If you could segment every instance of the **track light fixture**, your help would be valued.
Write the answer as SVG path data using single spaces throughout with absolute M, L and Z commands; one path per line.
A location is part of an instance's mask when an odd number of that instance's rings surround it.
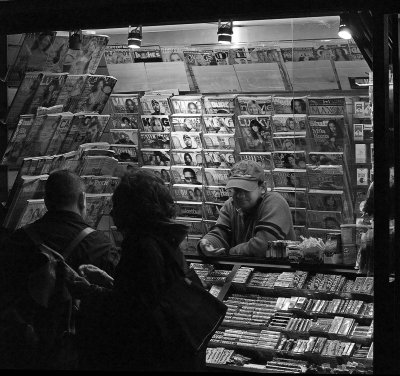
M 338 35 L 343 39 L 345 39 L 347 40 L 352 38 L 352 33 L 350 29 L 347 25 L 342 16 L 340 16 L 340 22 Z
M 69 31 L 69 48 L 72 50 L 79 50 L 81 49 L 82 41 L 82 30 L 77 30 L 73 31 Z
M 230 44 L 232 40 L 233 30 L 233 24 L 232 20 L 231 20 L 227 22 L 222 22 L 219 19 L 218 24 L 218 29 L 217 33 L 218 37 L 218 42 L 222 44 Z
M 131 28 L 133 27 L 129 26 L 128 33 L 128 46 L 131 48 L 139 48 L 141 47 L 142 37 L 142 25 L 140 25 L 136 27 Z

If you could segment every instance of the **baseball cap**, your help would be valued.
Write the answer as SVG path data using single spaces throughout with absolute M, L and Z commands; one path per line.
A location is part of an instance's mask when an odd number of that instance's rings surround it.
M 227 189 L 232 188 L 239 188 L 248 191 L 253 191 L 259 186 L 259 182 L 265 181 L 265 173 L 261 165 L 256 162 L 252 160 L 243 160 L 236 163 L 232 168 L 229 175 L 229 179 L 226 186 Z

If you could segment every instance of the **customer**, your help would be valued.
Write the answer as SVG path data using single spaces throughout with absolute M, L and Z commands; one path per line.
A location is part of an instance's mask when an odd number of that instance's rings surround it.
M 84 184 L 80 177 L 74 173 L 67 170 L 60 170 L 50 173 L 45 185 L 45 204 L 48 211 L 43 217 L 34 222 L 29 226 L 42 242 L 64 256 L 65 249 L 78 235 L 84 229 L 88 227 L 84 220 L 86 213 L 86 204 L 84 188 Z M 76 272 L 81 264 L 93 264 L 112 276 L 119 259 L 119 253 L 112 245 L 107 237 L 100 231 L 93 231 L 80 241 L 67 258 L 68 263 Z M 20 228 L 13 233 L 4 241 L 3 249 L 28 249 L 32 247 L 32 241 L 28 236 L 24 228 Z
M 174 200 L 164 182 L 148 170 L 139 169 L 129 176 L 124 176 L 113 194 L 113 216 L 115 224 L 123 236 L 121 260 L 117 267 L 113 290 L 110 296 L 99 309 L 92 309 L 92 314 L 87 316 L 80 329 L 82 345 L 86 350 L 82 355 L 82 369 L 99 369 L 141 371 L 192 371 L 201 370 L 205 363 L 205 351 L 194 354 L 180 330 L 180 323 L 171 321 L 159 326 L 153 314 L 165 292 L 182 273 L 175 258 L 180 260 L 179 264 L 184 265 L 185 260 L 178 247 L 187 234 L 187 226 L 173 221 L 175 214 Z M 175 335 L 168 338 L 163 337 L 163 330 L 167 325 Z
M 200 241 L 198 245 L 199 251 L 208 256 L 227 255 L 236 255 L 265 257 L 266 242 L 277 240 L 292 240 L 296 239 L 289 207 L 285 199 L 278 192 L 267 192 L 264 169 L 253 160 L 242 160 L 232 167 L 226 188 L 232 190 L 232 197 L 226 201 L 220 211 L 216 224 Z

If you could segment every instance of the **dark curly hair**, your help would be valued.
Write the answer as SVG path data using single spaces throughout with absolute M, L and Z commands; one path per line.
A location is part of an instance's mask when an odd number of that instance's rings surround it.
M 155 175 L 152 171 L 141 169 L 137 169 L 133 173 L 124 175 L 115 190 L 112 198 L 113 204 L 113 209 L 112 214 L 115 224 L 120 231 L 127 232 L 138 232 L 157 228 L 157 223 L 170 220 L 175 217 L 176 213 L 173 199 L 168 189 L 164 184 L 163 180 Z

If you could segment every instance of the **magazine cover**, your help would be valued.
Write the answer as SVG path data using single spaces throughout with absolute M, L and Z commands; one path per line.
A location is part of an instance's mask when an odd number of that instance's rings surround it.
M 111 76 L 97 75 L 92 75 L 87 78 L 84 86 L 81 97 L 75 110 L 75 112 L 80 111 L 96 112 L 101 114 L 111 94 L 116 83 L 117 79 Z
M 307 168 L 306 167 L 306 155 L 305 151 L 283 151 L 279 152 L 272 152 L 273 163 L 275 168 L 303 169 Z
M 26 202 L 25 208 L 17 225 L 16 228 L 17 229 L 24 226 L 34 222 L 35 221 L 41 218 L 47 211 L 47 209 L 44 202 L 44 199 L 37 199 L 33 200 L 29 198 Z
M 281 194 L 285 199 L 290 207 L 295 208 L 308 208 L 308 196 L 306 190 L 307 189 L 298 189 L 291 187 L 281 188 L 283 187 L 277 187 L 272 190 Z
M 362 124 L 353 124 L 353 140 L 356 141 L 363 141 L 364 139 L 364 124 L 360 123 Z
M 75 172 L 80 175 L 97 175 L 95 176 L 108 175 L 113 176 L 118 164 L 118 160 L 116 158 L 107 156 L 98 155 L 90 156 L 90 155 L 84 157 Z
M 235 101 L 236 95 L 224 95 L 216 96 L 204 95 L 203 99 L 205 114 L 235 114 Z
M 207 151 L 203 151 L 205 167 L 212 168 L 230 168 L 238 161 L 236 158 L 234 153 L 229 151 L 223 150 L 215 151 L 211 151 L 205 150 Z
M 138 150 L 137 145 L 127 145 L 115 144 L 111 144 L 110 147 L 111 150 L 115 151 L 114 157 L 120 162 L 138 162 Z
M 193 218 L 202 219 L 203 213 L 202 207 L 202 203 L 198 202 L 175 201 L 176 213 L 176 217 L 177 219 L 188 218 Z
M 190 96 L 184 95 L 186 96 L 174 96 L 170 98 L 170 100 L 174 115 L 175 114 L 202 114 L 203 110 L 202 109 L 202 95 L 196 96 Z
M 275 114 L 307 114 L 307 96 L 299 97 L 287 97 L 273 96 L 273 106 Z
M 111 200 L 112 194 L 87 194 L 86 197 L 87 212 L 86 215 L 85 220 L 87 224 L 95 229 L 100 221 L 103 215 L 108 215 L 110 210 Z
M 223 186 L 225 187 L 228 181 L 229 176 L 230 172 L 230 169 L 216 168 L 205 168 L 204 171 L 206 184 L 210 186 Z
M 141 115 L 141 127 L 140 129 L 145 132 L 170 132 L 170 127 L 169 116 L 167 115 Z
M 279 60 L 278 54 L 280 54 L 281 53 L 274 48 L 270 47 L 263 47 L 259 46 L 257 47 L 248 47 L 248 50 L 250 61 L 248 62 L 253 63 L 269 63 L 278 62 Z
M 175 149 L 200 149 L 202 148 L 202 144 L 200 134 L 199 132 L 192 132 L 188 133 L 182 132 L 172 132 L 171 134 L 172 144 L 172 148 Z
M 246 151 L 253 152 L 251 151 L 271 152 L 273 149 L 272 135 L 271 118 L 270 116 L 260 116 L 256 117 L 252 116 L 238 116 L 238 121 L 242 136 L 241 143 L 241 152 Z
M 205 186 L 204 189 L 205 197 L 205 201 L 209 202 L 222 203 L 223 203 L 230 198 L 230 195 L 228 191 L 225 187 L 221 186 Z
M 327 165 L 325 166 L 312 166 L 308 165 L 307 170 L 308 184 L 310 189 L 316 189 L 339 190 L 344 190 L 344 179 L 343 170 L 342 166 Z
M 140 97 L 140 102 L 143 114 L 146 115 L 170 115 L 171 113 L 169 102 L 170 95 L 147 95 Z
M 40 129 L 42 128 L 43 124 L 47 118 L 47 115 L 41 115 L 35 117 L 33 122 L 27 133 L 25 138 L 22 142 L 21 149 L 19 156 L 16 162 L 18 166 L 22 161 L 23 157 L 28 156 L 36 156 L 34 155 L 30 155 L 30 149 L 34 147 L 33 142 L 38 134 Z
M 85 185 L 85 193 L 91 194 L 112 193 L 117 185 L 119 180 L 117 177 L 107 176 L 83 175 L 81 177 Z
M 309 115 L 329 115 L 327 116 L 336 115 L 346 115 L 346 104 L 345 97 L 308 97 L 308 105 Z
M 309 228 L 313 228 L 332 229 L 340 230 L 340 226 L 342 223 L 342 216 L 341 212 L 323 211 L 307 210 L 307 224 Z
M 204 143 L 204 147 L 205 149 L 218 150 L 229 150 L 233 151 L 236 147 L 235 138 L 233 134 L 203 134 Z
M 131 49 L 131 53 L 134 63 L 138 63 L 141 62 L 145 63 L 156 62 L 162 62 L 161 49 L 159 45 L 153 45 L 151 46 L 144 46 L 137 49 Z
M 171 175 L 173 184 L 183 184 L 202 185 L 204 181 L 203 176 L 202 168 L 197 166 L 186 167 L 182 166 L 171 166 Z
M 296 133 L 296 134 L 300 133 L 305 135 L 306 133 L 307 116 L 299 114 L 300 115 L 294 114 L 280 114 L 276 115 L 273 115 L 272 120 L 272 126 L 274 134 L 284 133 L 283 134 L 290 132 L 291 133 Z
M 185 61 L 189 68 L 193 66 L 202 66 L 217 65 L 217 64 L 214 53 L 212 50 L 205 50 L 201 51 L 183 51 Z
M 304 188 L 308 188 L 306 170 L 294 169 L 282 169 L 276 168 L 272 171 L 272 175 L 275 187 L 285 187 Z
M 189 227 L 188 228 L 188 232 L 189 236 L 202 236 L 203 234 L 203 229 L 202 220 L 193 218 L 189 218 L 191 219 L 184 219 L 176 220 L 176 222 L 184 224 Z
M 63 105 L 63 110 L 66 111 L 74 112 L 79 101 L 81 97 L 88 75 L 68 75 L 64 83 L 58 96 L 56 101 L 56 105 Z
M 110 129 L 110 133 L 111 143 L 114 144 L 125 144 L 138 145 L 138 131 L 134 129 Z
M 258 163 L 262 166 L 264 170 L 272 170 L 274 167 L 272 157 L 272 153 L 270 152 L 240 152 L 239 155 L 240 160 L 252 160 Z
M 249 64 L 248 58 L 248 54 L 245 47 L 241 48 L 235 48 L 223 49 L 219 48 L 214 50 L 214 54 L 217 64 L 218 65 L 222 65 L 245 64 Z
M 217 203 L 213 203 L 209 202 L 204 204 L 204 217 L 206 220 L 210 220 L 215 221 L 218 219 L 219 215 L 219 213 L 223 205 L 224 204 Z
M 140 114 L 139 107 L 139 94 L 124 94 L 114 93 L 110 95 L 110 102 L 114 113 L 133 114 Z
M 202 186 L 198 186 L 194 187 L 193 185 L 189 184 L 182 184 L 178 183 L 180 184 L 174 184 L 171 189 L 172 197 L 173 195 L 174 200 L 181 201 L 195 201 L 202 202 L 203 198 Z
M 190 116 L 184 115 L 173 115 L 172 118 L 172 131 L 175 132 L 200 132 L 203 130 L 202 125 L 201 116 L 199 115 L 194 115 Z
M 171 138 L 170 133 L 148 132 L 140 132 L 140 145 L 141 149 L 167 149 L 169 150 L 171 146 Z
M 56 105 L 58 96 L 60 93 L 67 77 L 67 73 L 49 73 L 45 72 L 38 88 L 31 102 L 28 112 L 34 114 L 39 106 L 44 107 L 51 107 Z
M 142 127 L 140 116 L 136 114 L 118 113 L 112 113 L 111 116 L 110 125 L 110 129 L 138 129 Z
M 6 124 L 10 127 L 15 126 L 18 122 L 20 115 L 24 115 L 29 113 L 29 109 L 31 105 L 33 99 L 39 87 L 45 72 L 28 72 L 24 77 L 13 99 L 6 118 Z
M 293 225 L 300 226 L 306 226 L 307 223 L 306 218 L 307 211 L 306 209 L 298 208 L 292 208 L 290 209 L 292 216 Z
M 150 170 L 157 176 L 163 180 L 166 185 L 170 185 L 172 182 L 172 177 L 171 173 L 170 168 L 169 166 L 159 166 L 151 165 L 147 165 L 142 167 L 142 168 Z
M 344 196 L 343 191 L 321 190 L 310 189 L 308 193 L 309 203 L 309 209 L 313 210 L 326 211 L 338 211 L 343 212 L 343 204 Z
M 242 115 L 272 115 L 274 110 L 272 102 L 272 95 L 264 96 L 246 96 L 238 95 L 237 100 L 239 108 L 239 113 Z
M 309 61 L 316 60 L 316 54 L 315 49 L 311 46 L 306 46 L 304 47 L 299 47 L 281 48 L 281 51 L 284 62 L 290 62 Z
M 233 115 L 229 116 L 223 115 L 203 115 L 203 119 L 205 127 L 205 133 L 222 133 L 231 134 L 235 133 L 235 123 L 234 125 Z
M 173 150 L 172 152 L 171 150 L 171 155 L 172 163 L 175 165 L 197 166 L 202 166 L 203 164 L 203 158 L 201 150 L 195 151 L 186 152 L 182 151 L 177 151 Z
M 141 162 L 143 165 L 168 166 L 171 164 L 171 160 L 170 153 L 168 150 L 164 149 L 161 149 L 157 150 L 141 150 Z
M 161 53 L 163 62 L 184 62 L 183 49 L 183 47 L 165 47 L 161 46 Z
M 345 140 L 344 116 L 309 116 L 308 121 L 310 139 L 311 139 L 311 151 L 330 152 L 343 152 Z
M 273 142 L 275 151 L 303 151 L 307 150 L 307 140 L 305 136 L 306 135 L 290 135 L 288 134 L 284 136 L 274 136 L 273 138 Z
M 104 52 L 104 58 L 107 65 L 118 64 L 122 64 L 133 63 L 133 61 L 131 53 L 131 49 L 126 45 L 107 45 L 107 46 Z
M 344 157 L 343 152 L 310 152 L 308 155 L 308 162 L 309 164 L 314 166 L 325 165 L 343 165 L 344 161 Z

